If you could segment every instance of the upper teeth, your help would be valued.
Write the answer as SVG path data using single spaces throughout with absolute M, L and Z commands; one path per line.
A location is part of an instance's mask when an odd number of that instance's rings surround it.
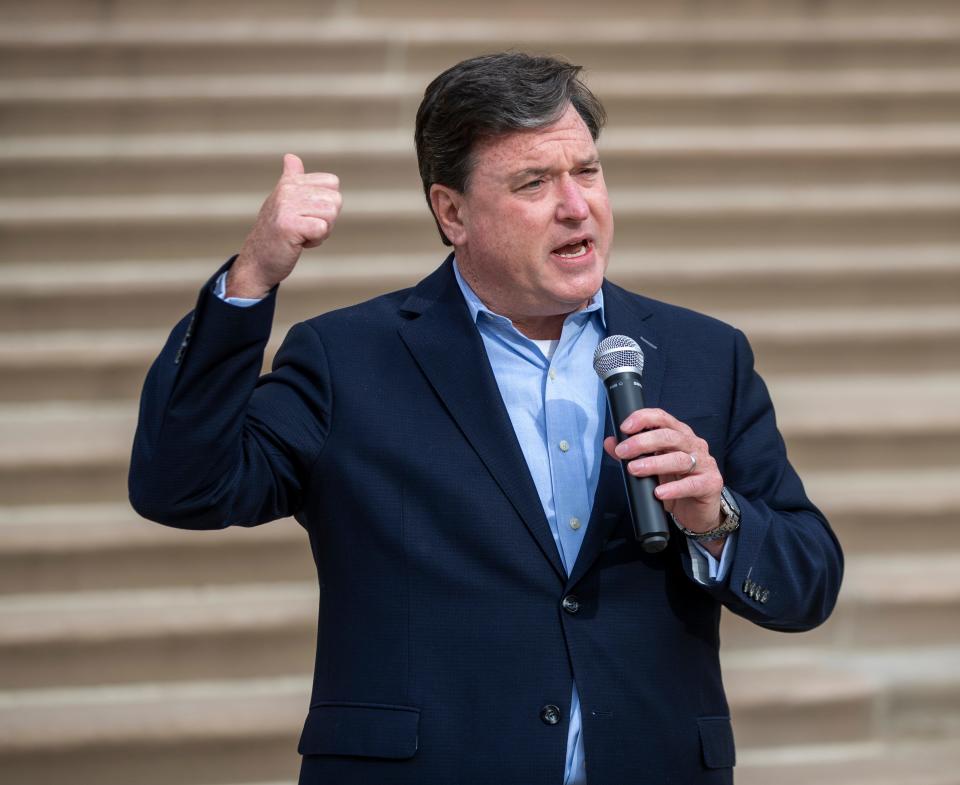
M 558 251 L 557 254 L 565 258 L 575 258 L 581 256 L 585 254 L 587 250 L 587 245 L 586 241 L 581 241 L 578 247 L 575 251 L 568 253 L 563 253 Z

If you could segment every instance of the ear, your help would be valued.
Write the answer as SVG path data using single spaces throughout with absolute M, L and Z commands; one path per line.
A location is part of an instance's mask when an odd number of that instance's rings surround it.
M 461 217 L 461 209 L 463 205 L 464 195 L 452 188 L 434 182 L 430 189 L 430 200 L 432 209 L 438 223 L 446 236 L 454 246 L 462 245 L 466 238 L 466 228 Z

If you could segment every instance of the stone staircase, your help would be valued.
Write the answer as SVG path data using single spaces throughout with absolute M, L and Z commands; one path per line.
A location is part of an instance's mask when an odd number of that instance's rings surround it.
M 126 504 L 125 479 L 139 386 L 169 327 L 192 306 L 198 287 L 240 243 L 288 150 L 342 177 L 346 207 L 333 240 L 306 258 L 283 292 L 273 348 L 293 320 L 414 282 L 443 256 L 419 188 L 411 138 L 418 97 L 431 75 L 469 54 L 512 47 L 560 54 L 584 64 L 612 119 L 600 143 L 618 223 L 613 281 L 732 320 L 749 334 L 772 392 L 793 460 L 846 547 L 849 569 L 835 616 L 819 630 L 789 637 L 726 618 L 724 659 L 739 748 L 739 784 L 960 785 L 960 421 L 960 6 L 947 0 L 687 0 L 524 3 L 490 0 L 473 21 L 454 4 L 420 0 L 401 10 L 385 0 L 173 0 L 37 0 L 0 6 L 0 580 L 0 781 L 6 784 L 287 785 L 297 778 L 296 739 L 308 700 L 316 616 L 316 583 L 305 535 L 291 519 L 252 530 L 181 532 L 141 521 Z

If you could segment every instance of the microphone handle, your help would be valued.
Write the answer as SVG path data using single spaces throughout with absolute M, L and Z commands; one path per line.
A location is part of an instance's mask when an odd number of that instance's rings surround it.
M 669 527 L 662 503 L 653 495 L 658 483 L 656 477 L 636 477 L 627 471 L 627 460 L 622 460 L 621 464 L 631 515 L 635 537 L 647 552 L 654 553 L 661 551 L 666 547 L 669 537 Z M 614 429 L 622 442 L 629 434 L 621 433 L 619 426 L 631 413 L 644 407 L 640 374 L 633 371 L 625 371 L 612 375 L 604 380 Z

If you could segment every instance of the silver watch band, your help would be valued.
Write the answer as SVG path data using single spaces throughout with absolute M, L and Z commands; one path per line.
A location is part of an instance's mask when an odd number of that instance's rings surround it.
M 740 525 L 741 513 L 738 504 L 725 485 L 721 492 L 720 504 L 721 510 L 721 520 L 718 526 L 705 532 L 695 532 L 684 527 L 671 513 L 671 517 L 675 525 L 689 538 L 697 542 L 709 542 L 718 540 L 737 530 Z

